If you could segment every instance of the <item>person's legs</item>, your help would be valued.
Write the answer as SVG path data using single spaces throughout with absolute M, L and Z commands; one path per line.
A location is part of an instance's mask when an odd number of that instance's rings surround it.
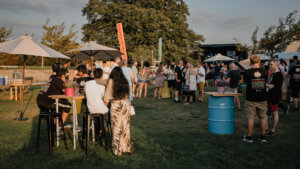
M 140 86 L 139 89 L 139 98 L 141 98 L 143 88 L 144 84 L 145 83 L 142 83 L 138 86 Z
M 155 87 L 154 94 L 154 100 L 156 98 L 157 94 L 158 87 Z
M 245 106 L 245 112 L 247 116 L 247 128 L 248 126 L 247 131 L 247 136 L 251 137 L 253 132 L 254 124 L 254 120 L 256 113 L 256 111 L 255 102 L 247 101 L 246 99 Z
M 63 112 L 62 113 L 62 117 L 63 125 L 69 115 L 69 113 Z
M 175 90 L 175 101 L 178 101 L 179 93 L 179 91 L 177 90 Z
M 240 105 L 240 101 L 238 96 L 235 96 L 235 102 L 237 105 L 238 109 L 241 109 Z
M 275 132 L 277 128 L 279 120 L 279 116 L 278 111 L 274 111 L 273 114 L 273 118 L 274 116 L 273 121 L 274 119 L 273 125 L 272 132 Z
M 265 102 L 258 102 L 256 103 L 258 115 L 259 115 L 261 126 L 261 133 L 264 137 L 265 136 L 268 123 L 267 116 L 268 107 L 267 105 L 267 101 L 263 101 Z
M 147 96 L 148 83 L 145 83 L 144 96 L 145 99 Z
M 294 97 L 293 100 L 294 104 L 294 108 L 297 109 L 298 109 L 298 98 Z
M 162 91 L 162 87 L 159 87 L 158 90 L 159 90 L 158 93 L 158 99 L 162 98 L 161 97 Z
M 247 136 L 251 137 L 253 132 L 254 124 L 254 119 L 248 119 L 248 121 L 247 125 L 248 129 Z
M 135 83 L 133 83 L 132 88 L 132 94 L 134 98 L 135 96 L 135 90 L 136 86 Z

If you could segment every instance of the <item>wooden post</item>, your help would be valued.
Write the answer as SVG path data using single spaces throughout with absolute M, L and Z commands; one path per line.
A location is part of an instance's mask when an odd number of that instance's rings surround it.
M 13 89 L 10 85 L 10 100 L 13 100 Z
M 15 88 L 15 101 L 19 100 L 18 99 L 18 90 L 17 86 L 13 87 Z
M 27 118 L 23 118 L 24 113 L 23 108 L 23 99 L 24 89 L 25 75 L 25 71 L 26 65 L 27 55 L 24 55 L 24 61 L 23 70 L 22 81 L 22 85 L 20 87 L 20 108 L 19 112 L 20 110 L 20 114 L 19 118 L 14 119 L 16 120 L 23 121 L 29 119 Z

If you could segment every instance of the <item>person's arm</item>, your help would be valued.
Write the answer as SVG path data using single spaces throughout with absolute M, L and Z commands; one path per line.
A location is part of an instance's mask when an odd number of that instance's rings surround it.
M 137 79 L 136 79 L 134 74 L 132 70 L 130 68 L 130 74 L 132 83 L 137 83 Z
M 180 82 L 180 79 L 178 79 L 178 74 L 179 73 L 175 72 L 175 80 L 178 82 Z
M 201 73 L 201 71 L 197 73 L 202 77 L 205 76 L 205 71 L 203 74 L 203 70 Z
M 106 104 L 111 100 L 113 99 L 113 81 L 114 80 L 110 79 L 108 80 L 108 84 L 105 91 L 104 97 L 104 101 Z

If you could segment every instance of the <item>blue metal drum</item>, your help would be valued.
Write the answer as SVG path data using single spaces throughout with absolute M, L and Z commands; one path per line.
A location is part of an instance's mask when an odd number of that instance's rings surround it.
M 209 96 L 209 111 L 208 120 L 209 120 L 208 124 L 209 130 L 211 133 L 220 134 L 233 134 L 234 130 L 234 96 Z

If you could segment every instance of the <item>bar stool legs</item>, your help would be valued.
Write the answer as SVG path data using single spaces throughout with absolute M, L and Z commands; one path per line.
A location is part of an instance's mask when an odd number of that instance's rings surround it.
M 100 114 L 90 114 L 86 113 L 85 112 L 83 122 L 84 120 L 83 134 L 82 138 L 86 137 L 85 138 L 85 151 L 86 155 L 88 155 L 88 151 L 89 139 L 90 130 L 92 130 L 92 138 L 93 144 L 95 141 L 95 127 L 94 122 L 95 124 L 95 118 L 98 117 L 100 118 L 100 128 L 101 128 L 103 132 L 101 136 L 105 141 L 105 149 L 108 150 L 107 138 L 106 135 L 104 123 L 104 115 Z

